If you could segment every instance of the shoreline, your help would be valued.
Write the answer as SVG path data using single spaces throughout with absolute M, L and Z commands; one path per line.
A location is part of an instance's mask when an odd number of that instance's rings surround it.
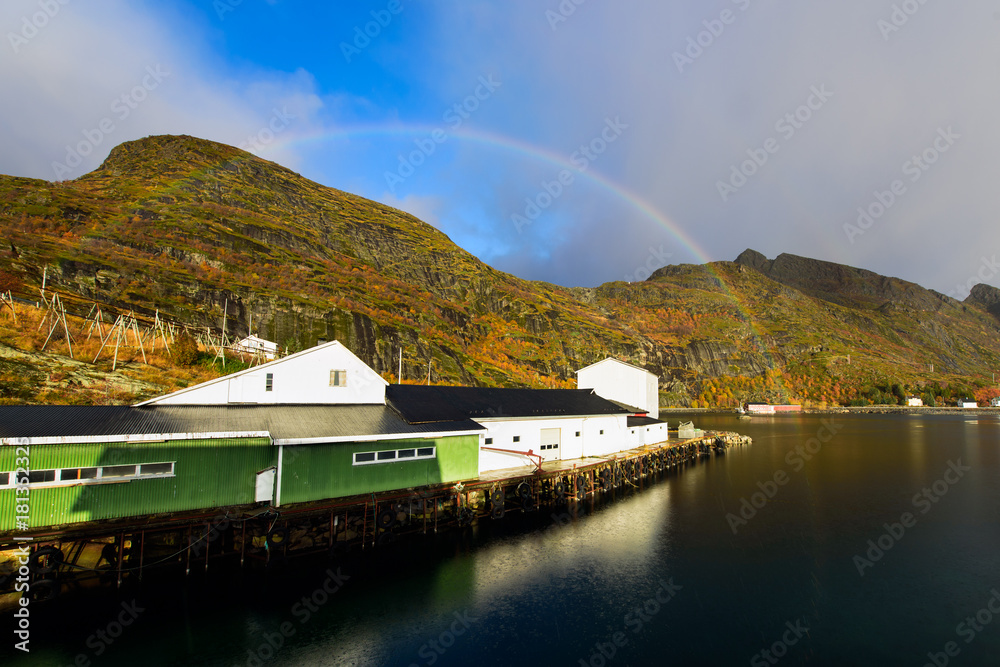
M 955 407 L 936 407 L 880 406 L 852 406 L 848 407 L 812 408 L 804 408 L 798 412 L 767 414 L 746 414 L 751 418 L 769 417 L 782 417 L 786 415 L 805 414 L 905 414 L 928 415 L 953 414 L 977 415 L 1000 415 L 1000 408 L 996 407 L 963 408 Z M 690 413 L 713 414 L 736 414 L 734 409 L 704 408 L 664 408 L 659 409 L 660 414 L 679 414 Z

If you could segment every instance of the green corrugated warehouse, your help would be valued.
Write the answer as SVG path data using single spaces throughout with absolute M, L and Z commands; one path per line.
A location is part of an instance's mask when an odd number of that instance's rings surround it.
M 481 426 L 469 420 L 431 424 L 409 424 L 384 405 L 226 405 L 218 406 L 0 406 L 0 535 L 67 524 L 265 503 L 278 506 L 473 479 L 477 477 Z M 18 467 L 29 469 L 28 502 L 18 502 Z M 28 510 L 26 523 L 18 524 L 25 506 Z

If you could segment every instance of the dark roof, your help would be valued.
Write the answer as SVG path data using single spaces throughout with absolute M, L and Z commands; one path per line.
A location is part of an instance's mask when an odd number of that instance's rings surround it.
M 314 438 L 344 438 L 356 436 L 419 434 L 423 433 L 482 430 L 481 426 L 470 420 L 464 419 L 430 425 L 408 424 L 387 406 L 380 405 L 244 405 L 196 406 L 0 406 L 0 438 L 31 437 L 73 437 L 203 433 L 268 432 L 275 440 Z
M 632 427 L 647 426 L 651 425 L 666 424 L 664 421 L 646 416 L 641 417 L 629 416 L 627 419 L 627 426 Z
M 386 390 L 386 401 L 411 424 L 462 419 L 544 417 L 623 414 L 631 412 L 599 396 L 590 389 L 539 389 L 462 387 L 409 385 L 390 385 Z
M 607 399 L 614 403 L 628 412 L 639 415 L 644 415 L 648 413 L 648 411 L 644 409 L 634 406 L 612 399 Z

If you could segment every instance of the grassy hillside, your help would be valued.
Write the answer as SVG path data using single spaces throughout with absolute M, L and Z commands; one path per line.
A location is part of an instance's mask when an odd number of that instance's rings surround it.
M 444 234 L 404 212 L 310 181 L 282 167 L 228 146 L 189 137 L 150 137 L 116 147 L 98 170 L 72 181 L 56 183 L 0 175 L 0 225 L 6 243 L 0 249 L 0 289 L 35 298 L 45 272 L 49 289 L 100 304 L 112 311 L 159 312 L 191 327 L 227 327 L 230 336 L 246 335 L 252 318 L 254 331 L 292 351 L 338 338 L 388 379 L 395 380 L 398 349 L 404 349 L 404 378 L 425 378 L 430 364 L 432 381 L 483 385 L 572 386 L 576 369 L 610 355 L 637 363 L 660 375 L 666 403 L 719 405 L 756 398 L 848 402 L 891 396 L 893 384 L 907 391 L 976 391 L 1000 361 L 997 319 L 988 312 L 989 297 L 962 304 L 914 285 L 856 269 L 785 255 L 771 261 L 749 250 L 736 262 L 664 267 L 642 284 L 610 283 L 594 289 L 570 289 L 528 281 L 494 270 L 453 244 Z M 0 343 L 20 354 L 33 354 L 40 346 L 14 328 L 0 329 Z M 166 358 L 157 381 L 138 386 L 129 396 L 155 393 L 179 373 Z M 8 400 L 65 401 L 46 392 L 9 393 Z

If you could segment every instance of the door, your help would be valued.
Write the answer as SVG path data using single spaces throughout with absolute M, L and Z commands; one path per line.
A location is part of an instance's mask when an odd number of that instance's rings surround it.
M 557 428 L 550 428 L 548 429 L 541 429 L 540 434 L 540 453 L 545 460 L 557 460 L 561 459 L 560 444 L 561 446 L 561 429 Z
M 273 502 L 276 473 L 276 469 L 272 467 L 257 473 L 256 477 L 255 494 L 255 502 Z

